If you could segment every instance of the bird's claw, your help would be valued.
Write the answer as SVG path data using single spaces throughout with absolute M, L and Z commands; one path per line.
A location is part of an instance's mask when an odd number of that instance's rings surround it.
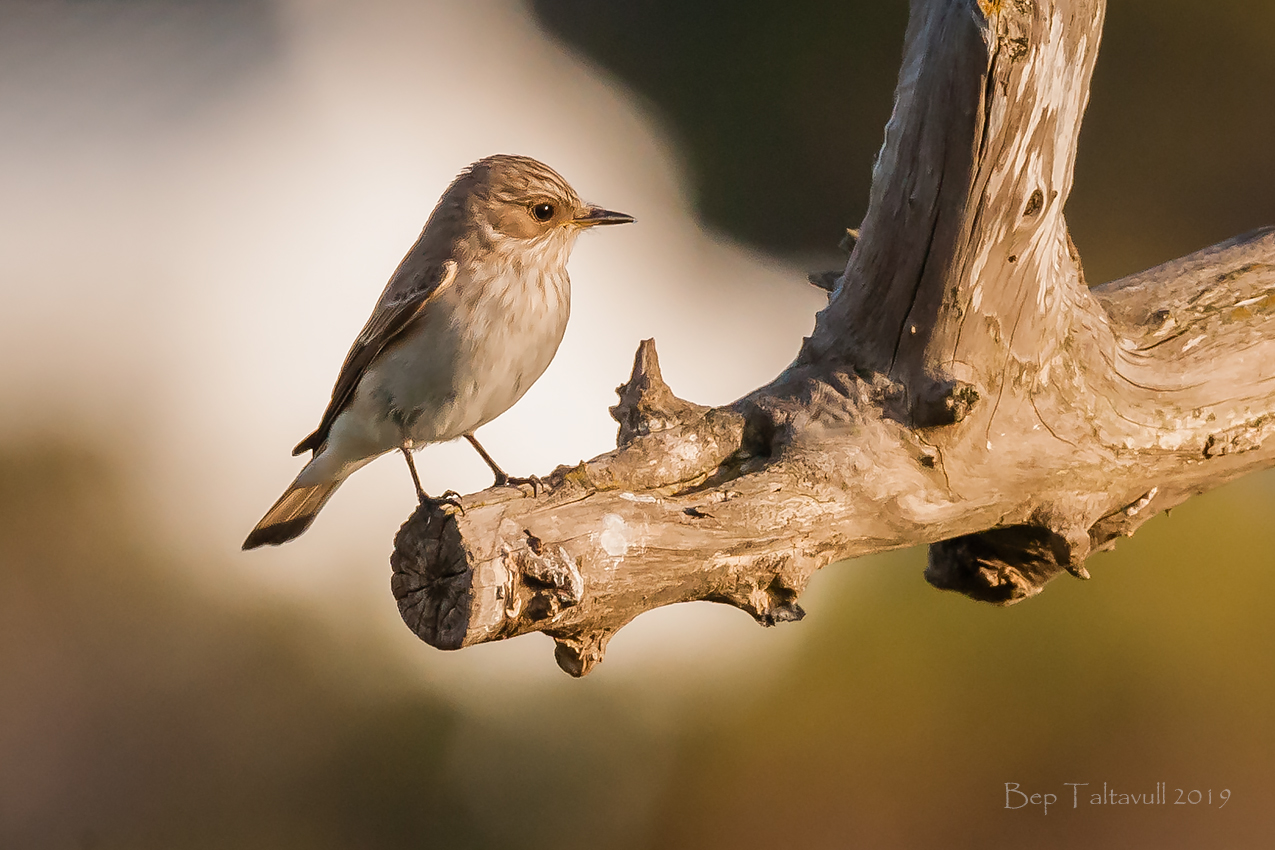
M 420 505 L 434 509 L 441 510 L 445 507 L 453 508 L 463 516 L 466 510 L 460 500 L 462 495 L 453 490 L 447 490 L 438 498 L 431 497 L 422 490 L 418 494 Z
M 455 508 L 461 515 L 465 515 L 465 510 L 461 500 L 462 496 L 458 492 L 449 489 L 442 494 L 437 501 L 441 504 L 445 504 Z
M 534 475 L 527 477 L 516 477 L 503 475 L 497 478 L 495 482 L 496 486 L 512 486 L 519 487 L 522 485 L 530 485 L 533 492 L 533 497 L 537 497 L 541 490 L 547 489 L 543 481 Z

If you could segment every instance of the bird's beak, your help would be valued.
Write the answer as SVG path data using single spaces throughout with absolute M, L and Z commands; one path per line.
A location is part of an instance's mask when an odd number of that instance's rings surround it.
M 581 227 L 589 227 L 599 225 L 606 225 L 630 223 L 636 221 L 633 217 L 624 213 L 604 209 L 594 206 L 590 206 L 578 212 L 571 222 Z

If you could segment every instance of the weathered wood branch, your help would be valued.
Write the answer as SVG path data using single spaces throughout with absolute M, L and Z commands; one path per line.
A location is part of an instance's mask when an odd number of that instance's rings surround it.
M 419 509 L 396 539 L 393 587 L 406 623 L 430 644 L 448 649 L 540 630 L 556 638 L 559 665 L 580 676 L 601 659 L 609 636 L 644 610 L 680 601 L 705 600 L 735 604 L 766 625 L 803 616 L 796 601 L 812 572 L 835 560 L 921 543 L 931 544 L 927 577 L 932 584 L 1003 605 L 1029 597 L 1064 570 L 1086 578 L 1085 558 L 1189 497 L 1275 460 L 1275 228 L 1259 231 L 1125 279 L 1089 290 L 1063 216 L 1104 10 L 1102 0 L 914 0 L 894 113 L 875 169 L 871 205 L 848 263 L 797 360 L 772 383 L 723 408 L 708 409 L 676 398 L 661 379 L 652 341 L 643 342 L 614 414 L 620 426 L 618 449 L 575 467 L 560 467 L 536 498 L 505 487 L 463 498 L 464 512 Z

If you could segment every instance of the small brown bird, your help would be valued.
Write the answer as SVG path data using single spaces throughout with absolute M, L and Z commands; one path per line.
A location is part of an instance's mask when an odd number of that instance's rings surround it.
M 569 315 L 570 283 L 565 265 L 578 234 L 590 226 L 634 222 L 631 216 L 585 204 L 558 173 L 532 158 L 495 154 L 470 165 L 446 189 L 419 237 L 387 284 L 373 312 L 348 353 L 318 428 L 295 447 L 293 454 L 312 451 L 312 458 L 244 542 L 243 549 L 281 544 L 302 534 L 339 485 L 352 473 L 383 453 L 397 449 L 404 454 L 419 497 L 426 501 L 410 452 L 426 444 L 466 437 L 492 469 L 497 485 L 527 481 L 508 477 L 475 439 L 474 431 L 510 408 L 547 369 L 562 339 Z

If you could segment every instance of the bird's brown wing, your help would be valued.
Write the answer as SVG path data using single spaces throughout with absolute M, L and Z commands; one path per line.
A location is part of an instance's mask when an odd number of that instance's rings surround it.
M 317 451 L 326 441 L 333 422 L 349 402 L 365 371 L 386 345 L 407 327 L 432 297 L 452 283 L 457 274 L 457 263 L 450 259 L 440 262 L 420 262 L 424 258 L 417 252 L 418 242 L 387 285 L 371 316 L 348 352 L 335 384 L 330 401 L 317 428 L 294 448 L 293 456 L 308 450 Z

